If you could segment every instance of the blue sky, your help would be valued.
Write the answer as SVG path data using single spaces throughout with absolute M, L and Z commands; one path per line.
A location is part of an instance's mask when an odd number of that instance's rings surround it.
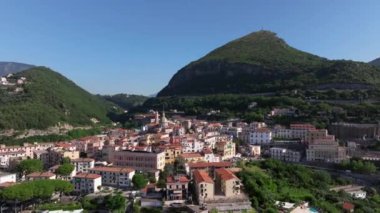
M 291 45 L 299 49 L 332 59 L 349 59 L 363 61 L 369 61 L 380 56 L 380 1 L 376 0 L 160 0 L 137 0 L 133 1 L 123 0 L 64 0 L 60 1 L 42 0 L 0 0 L 0 61 L 15 61 L 47 66 L 61 73 L 92 93 L 108 94 L 121 93 L 154 94 L 167 84 L 173 74 L 188 63 L 201 57 L 213 49 L 229 41 L 254 31 L 262 29 L 274 31 Z

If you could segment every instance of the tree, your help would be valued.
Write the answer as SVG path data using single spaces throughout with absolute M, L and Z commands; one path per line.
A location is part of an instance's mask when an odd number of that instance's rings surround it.
M 140 189 L 144 188 L 147 185 L 148 181 L 143 174 L 135 174 L 132 179 L 132 182 L 135 188 Z
M 71 159 L 67 157 L 66 157 L 62 159 L 62 164 L 71 163 Z
M 56 173 L 57 174 L 63 176 L 67 176 L 71 174 L 74 169 L 74 165 L 73 165 L 69 163 L 65 163 L 61 165 L 57 168 Z
M 125 205 L 125 199 L 121 194 L 117 194 L 113 196 L 111 195 L 107 195 L 104 199 L 105 206 L 110 210 L 115 210 L 123 208 Z
M 21 173 L 22 176 L 35 172 L 38 172 L 43 170 L 43 166 L 42 161 L 35 159 L 29 159 L 19 162 L 21 163 L 17 166 L 17 170 Z

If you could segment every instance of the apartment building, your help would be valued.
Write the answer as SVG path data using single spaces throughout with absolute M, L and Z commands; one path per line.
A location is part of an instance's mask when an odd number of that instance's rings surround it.
M 306 157 L 307 161 L 316 161 L 331 162 L 338 163 L 342 161 L 347 159 L 347 151 L 346 147 L 342 147 L 336 142 L 328 142 L 330 143 L 315 141 L 314 143 L 309 145 L 308 149 L 306 151 Z
M 71 160 L 71 162 L 75 167 L 76 172 L 88 172 L 88 170 L 94 167 L 95 161 L 94 159 L 90 158 L 79 158 Z
M 135 170 L 131 168 L 123 167 L 95 167 L 88 169 L 89 173 L 92 174 L 96 174 L 101 176 L 102 178 L 102 185 L 109 186 L 124 188 L 133 186 L 132 185 L 132 179 L 135 174 Z
M 221 162 L 201 162 L 189 163 L 185 164 L 186 173 L 192 178 L 192 175 L 195 170 L 201 170 L 205 171 L 210 175 L 213 177 L 216 169 L 223 168 L 230 168 L 232 167 L 232 163 L 230 162 L 223 161 Z
M 185 176 L 175 175 L 177 176 L 171 176 L 167 177 L 166 184 L 166 194 L 167 200 L 186 200 L 188 196 L 188 183 L 191 181 Z
M 16 181 L 16 173 L 10 173 L 0 172 L 0 184 L 7 183 L 15 183 Z
M 259 145 L 268 144 L 272 141 L 272 131 L 266 128 L 259 128 L 261 129 L 257 129 L 249 133 L 249 137 L 248 140 L 249 144 L 254 145 L 261 144 Z
M 174 145 L 169 145 L 164 147 L 165 153 L 165 164 L 173 164 L 176 158 L 180 156 L 182 153 L 182 149 L 181 145 L 176 145 L 172 144 Z
M 8 168 L 10 164 L 11 159 L 19 158 L 23 158 L 26 157 L 26 152 L 24 151 L 13 151 L 11 152 L 4 152 L 0 153 L 0 167 L 3 168 Z
M 165 152 L 155 152 L 139 151 L 124 150 L 120 151 L 115 151 L 113 154 L 113 165 L 118 166 L 126 167 L 130 167 L 138 171 L 144 171 L 163 170 L 165 165 Z
M 230 170 L 222 168 L 215 170 L 215 182 L 216 192 L 222 194 L 226 197 L 233 197 L 239 195 L 241 191 L 240 192 L 241 183 L 240 179 L 235 176 Z
M 199 204 L 203 203 L 214 198 L 214 182 L 207 172 L 202 170 L 195 170 L 193 173 L 194 185 L 196 198 Z
M 298 162 L 301 160 L 302 154 L 300 151 L 296 151 L 284 148 L 272 147 L 274 148 L 270 148 L 270 152 L 271 158 L 278 160 L 289 162 Z
M 236 148 L 235 143 L 234 143 L 231 141 L 224 141 L 220 142 L 217 142 L 216 145 L 216 150 L 217 154 L 219 154 L 222 158 L 222 160 L 227 160 L 232 158 L 235 157 L 236 153 Z
M 194 152 L 201 152 L 204 147 L 204 142 L 200 141 L 196 139 L 183 139 L 181 143 L 182 147 L 182 151 L 183 153 Z
M 204 161 L 204 157 L 200 154 L 202 153 L 182 153 L 180 156 L 180 158 L 184 159 L 186 163 L 187 162 L 195 162 Z
M 82 173 L 80 173 L 73 177 L 72 182 L 74 186 L 74 191 L 86 194 L 98 192 L 101 186 L 102 179 L 100 175 L 96 174 Z

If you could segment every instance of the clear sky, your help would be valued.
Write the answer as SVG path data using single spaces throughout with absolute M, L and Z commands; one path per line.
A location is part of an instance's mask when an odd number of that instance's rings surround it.
M 199 58 L 218 46 L 251 32 L 263 29 L 274 31 L 291 45 L 299 49 L 332 59 L 349 59 L 363 61 L 369 61 L 380 56 L 380 0 L 149 0 L 63 0 L 59 1 L 45 0 L 0 0 L 0 61 L 13 61 L 48 66 L 61 73 L 92 93 L 108 94 L 119 93 L 155 94 L 167 84 L 173 74 L 188 63 Z

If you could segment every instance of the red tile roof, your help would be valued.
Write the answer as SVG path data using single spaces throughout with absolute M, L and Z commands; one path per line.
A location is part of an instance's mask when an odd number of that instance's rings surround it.
M 232 163 L 231 162 L 227 162 L 223 161 L 224 162 L 204 162 L 188 163 L 188 164 L 191 169 L 205 168 L 210 167 L 220 167 L 218 168 L 227 167 L 231 167 L 232 165 Z
M 33 172 L 35 173 L 28 174 L 27 177 L 31 178 L 42 177 L 50 177 L 55 176 L 55 174 L 50 172 Z
M 210 183 L 214 183 L 214 182 L 208 174 L 208 173 L 202 170 L 195 170 L 193 173 L 194 180 L 196 183 L 205 182 Z
M 90 179 L 94 179 L 101 178 L 101 176 L 97 174 L 84 173 L 80 173 L 75 176 L 73 177 L 75 178 L 79 178 Z
M 352 203 L 348 202 L 344 202 L 343 205 L 343 209 L 348 210 L 353 210 L 354 209 L 354 205 Z
M 129 173 L 135 171 L 133 168 L 125 167 L 95 167 L 88 170 L 90 171 L 94 171 L 109 172 L 127 173 Z
M 171 176 L 168 176 L 167 179 L 167 183 L 174 183 L 178 182 L 183 183 L 188 183 L 190 180 L 185 176 L 180 176 L 176 181 L 175 177 Z
M 95 160 L 91 158 L 80 158 L 71 160 L 73 162 L 91 162 Z
M 199 153 L 182 153 L 180 156 L 183 158 L 200 158 L 203 156 Z
M 215 170 L 216 174 L 223 180 L 237 179 L 237 177 L 229 170 L 222 168 Z

